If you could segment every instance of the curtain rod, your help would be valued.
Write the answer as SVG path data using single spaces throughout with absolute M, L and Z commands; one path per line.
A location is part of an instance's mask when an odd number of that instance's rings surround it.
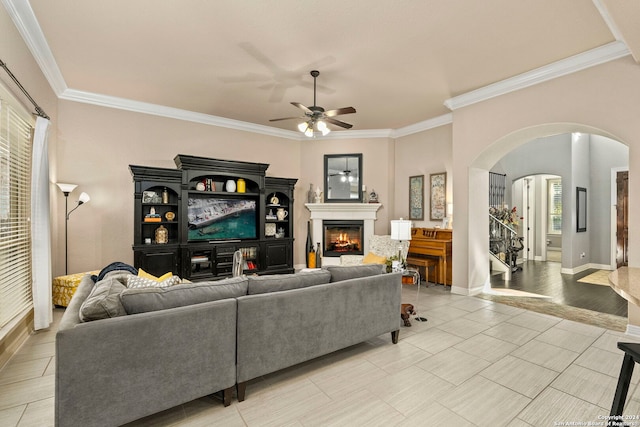
M 22 92 L 29 100 L 33 105 L 36 111 L 35 115 L 42 117 L 49 120 L 50 118 L 44 111 L 35 101 L 26 90 L 9 69 L 4 61 L 0 60 L 0 65 L 7 73 L 13 81 L 19 88 Z

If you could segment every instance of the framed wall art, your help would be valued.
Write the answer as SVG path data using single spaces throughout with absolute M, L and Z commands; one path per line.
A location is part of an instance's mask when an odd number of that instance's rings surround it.
M 446 172 L 431 174 L 430 177 L 430 220 L 443 220 L 446 216 Z
M 577 187 L 576 198 L 577 232 L 587 232 L 587 189 L 582 187 Z
M 409 220 L 424 220 L 424 175 L 420 175 L 418 176 L 411 176 L 409 179 Z

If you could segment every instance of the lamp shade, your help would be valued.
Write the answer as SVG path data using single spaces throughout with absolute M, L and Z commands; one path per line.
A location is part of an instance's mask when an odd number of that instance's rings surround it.
M 82 192 L 79 197 L 78 203 L 81 204 L 86 203 L 90 201 L 90 197 L 86 192 Z
M 403 220 L 401 217 L 400 220 L 391 220 L 391 239 L 396 240 L 402 241 L 406 241 L 411 240 L 411 234 L 412 222 L 409 220 Z
M 77 186 L 76 184 L 60 183 L 56 183 L 56 184 L 60 189 L 62 192 L 67 194 L 67 195 L 73 191 Z

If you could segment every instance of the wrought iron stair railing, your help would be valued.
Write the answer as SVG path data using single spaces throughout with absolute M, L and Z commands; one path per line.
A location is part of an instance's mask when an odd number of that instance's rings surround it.
M 505 264 L 510 265 L 510 261 L 509 257 L 512 249 L 512 242 L 518 239 L 517 231 L 503 222 L 493 215 L 489 214 L 489 250 L 494 256 Z

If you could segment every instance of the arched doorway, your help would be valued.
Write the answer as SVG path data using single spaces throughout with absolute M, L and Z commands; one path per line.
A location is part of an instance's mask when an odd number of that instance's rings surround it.
M 478 156 L 472 164 L 469 175 L 469 279 L 482 277 L 486 269 L 482 264 L 482 256 L 478 256 L 480 249 L 488 247 L 488 237 L 482 226 L 482 217 L 488 204 L 483 194 L 488 194 L 487 179 L 488 172 L 507 159 L 511 168 L 510 173 L 513 179 L 541 173 L 552 173 L 561 177 L 566 191 L 563 195 L 562 272 L 566 274 L 574 274 L 593 268 L 609 268 L 615 258 L 615 206 L 615 178 L 613 182 L 613 195 L 611 179 L 613 170 L 628 166 L 628 147 L 610 134 L 588 126 L 575 124 L 550 124 L 520 130 L 499 139 Z M 575 187 L 588 188 L 590 200 L 589 209 L 592 213 L 588 216 L 590 225 L 583 234 L 576 231 L 576 206 Z M 626 153 L 624 162 L 607 162 L 606 153 L 611 152 L 611 147 L 622 147 L 617 151 Z M 538 250 L 544 242 L 544 237 L 537 233 Z M 508 168 L 502 165 L 502 172 Z M 601 142 L 605 148 L 600 147 Z

